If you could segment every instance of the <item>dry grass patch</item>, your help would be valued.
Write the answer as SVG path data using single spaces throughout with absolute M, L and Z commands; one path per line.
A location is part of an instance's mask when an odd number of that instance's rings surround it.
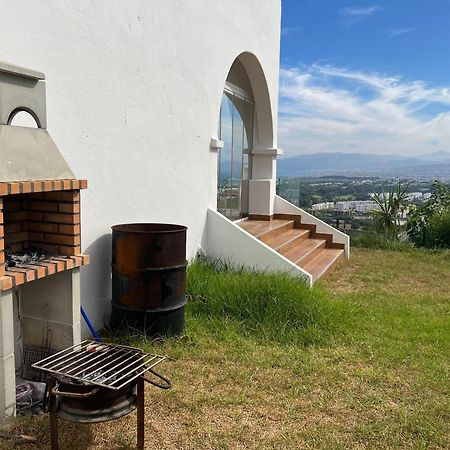
M 291 342 L 283 335 L 262 335 L 256 326 L 253 333 L 232 315 L 232 305 L 228 305 L 228 316 L 221 318 L 217 304 L 211 312 L 204 303 L 199 307 L 192 303 L 189 309 L 186 337 L 155 344 L 135 337 L 130 343 L 174 357 L 160 368 L 175 382 L 172 390 L 164 391 L 146 386 L 146 448 L 167 449 L 283 449 L 450 448 L 450 432 L 448 363 L 449 359 L 448 294 L 442 285 L 448 273 L 447 254 L 418 254 L 405 257 L 404 253 L 355 250 L 351 261 L 340 266 L 334 274 L 323 282 L 319 294 L 321 311 L 331 312 L 336 304 L 340 324 L 331 333 L 323 328 L 330 320 L 316 326 L 311 320 L 305 325 L 324 335 L 322 339 L 297 339 Z M 62 449 L 132 449 L 135 441 L 135 413 L 112 423 L 84 426 L 60 422 Z M 49 440 L 47 416 L 17 419 L 13 425 L 14 431 L 38 435 L 39 443 L 29 448 L 48 448 Z M 300 336 L 304 336 L 301 326 L 297 323 Z M 411 284 L 418 287 L 413 290 L 405 288 Z M 210 274 L 209 282 L 214 283 L 214 276 Z M 209 292 L 216 292 L 210 285 Z

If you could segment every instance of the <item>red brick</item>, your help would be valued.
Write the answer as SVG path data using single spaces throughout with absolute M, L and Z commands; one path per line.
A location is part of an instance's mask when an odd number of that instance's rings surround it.
M 30 193 L 32 189 L 32 183 L 29 181 L 25 181 L 27 182 L 22 182 L 22 192 L 25 193 Z
M 11 245 L 12 244 L 23 242 L 28 240 L 28 232 L 24 232 L 14 233 L 6 235 L 5 238 L 5 244 L 7 247 Z
M 40 181 L 33 181 L 32 184 L 32 191 L 35 192 L 41 192 L 43 189 L 43 183 Z
M 87 189 L 88 185 L 88 181 L 84 179 L 85 180 L 80 180 L 81 186 L 80 188 L 83 189 Z
M 80 246 L 73 247 L 67 246 L 60 246 L 59 249 L 59 254 L 66 256 L 74 256 L 82 252 Z
M 4 196 L 8 194 L 8 190 L 7 183 L 1 182 L 0 185 L 0 196 Z
M 0 291 L 4 291 L 12 288 L 13 286 L 13 280 L 11 277 L 7 276 L 0 276 Z
M 43 190 L 46 191 L 52 191 L 53 187 L 53 185 L 52 181 L 48 180 L 44 180 L 43 183 Z
M 28 235 L 28 240 L 36 242 L 45 242 L 43 233 L 35 232 L 29 232 Z
M 80 198 L 80 196 L 79 191 L 53 191 L 55 192 L 50 192 L 45 194 L 45 199 L 48 200 L 64 201 L 69 202 L 79 202 Z
M 36 201 L 30 201 L 28 204 L 29 209 L 32 211 L 55 212 L 58 210 L 58 204 L 54 202 Z
M 64 179 L 66 180 L 62 180 L 63 185 L 63 189 L 66 190 L 70 190 L 71 188 L 71 180 L 69 179 Z
M 41 212 L 29 212 L 28 215 L 28 220 L 38 222 L 43 222 L 44 218 L 44 214 Z
M 3 250 L 4 250 L 4 239 L 0 239 L 0 251 Z
M 80 245 L 80 236 L 70 235 L 50 234 L 46 234 L 45 237 L 45 241 L 46 243 L 63 245 L 72 246 Z
M 79 213 L 80 211 L 80 204 L 78 203 L 59 203 L 58 206 L 58 211 L 64 213 Z
M 60 234 L 74 235 L 79 234 L 81 229 L 80 225 L 66 225 L 60 224 L 58 230 Z
M 47 244 L 40 242 L 36 243 L 35 243 L 38 247 L 44 251 L 50 253 L 57 254 L 59 253 L 59 249 L 57 245 L 53 245 Z M 32 243 L 34 242 L 30 242 L 30 244 Z
M 27 269 L 28 268 L 35 271 L 35 277 L 38 279 L 45 277 L 46 273 L 46 268 L 38 265 L 27 265 Z
M 27 211 L 19 211 L 15 212 L 8 212 L 7 215 L 7 219 L 8 223 L 11 222 L 13 222 L 26 221 L 28 217 Z
M 24 231 L 24 228 L 22 222 L 11 222 L 13 223 L 7 222 L 4 226 L 4 232 L 7 236 L 12 234 L 17 233 Z
M 82 258 L 82 264 L 84 265 L 86 265 L 90 264 L 90 255 L 87 255 L 83 254 L 79 256 L 83 257 Z
M 47 275 L 51 275 L 55 273 L 56 273 L 56 264 L 52 262 L 42 261 L 44 262 L 40 262 L 40 265 L 45 266 L 47 270 Z
M 79 224 L 80 222 L 80 215 L 78 214 L 73 214 L 51 213 L 47 213 L 45 214 L 44 215 L 44 220 L 48 222 L 67 224 Z
M 55 191 L 62 190 L 63 188 L 63 184 L 61 180 L 54 180 L 54 189 Z
M 9 194 L 19 194 L 20 192 L 21 183 L 15 182 L 11 183 L 8 183 L 8 190 Z
M 58 233 L 58 224 L 42 222 L 29 222 L 28 225 L 28 229 L 32 231 L 50 233 Z

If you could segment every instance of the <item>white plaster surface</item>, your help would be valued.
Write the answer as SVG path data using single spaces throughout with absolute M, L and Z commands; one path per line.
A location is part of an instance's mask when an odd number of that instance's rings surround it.
M 269 216 L 273 215 L 274 197 L 276 185 L 274 179 L 251 179 L 249 183 L 249 193 L 251 200 L 249 207 L 249 215 L 264 215 Z
M 0 18 L 0 59 L 45 72 L 47 88 L 47 121 L 49 131 L 75 174 L 89 180 L 89 190 L 82 192 L 82 249 L 91 255 L 91 265 L 82 270 L 82 303 L 96 327 L 101 328 L 110 303 L 110 226 L 116 223 L 146 221 L 181 223 L 188 226 L 188 257 L 194 256 L 204 236 L 207 206 L 216 207 L 216 181 L 217 153 L 210 151 L 211 136 L 216 136 L 222 92 L 229 68 L 239 53 L 250 52 L 256 56 L 266 74 L 251 82 L 256 97 L 267 80 L 272 113 L 269 120 L 257 109 L 255 148 L 276 148 L 277 109 L 280 19 L 280 0 L 115 0 L 3 0 Z M 243 63 L 248 69 L 257 65 L 254 57 L 244 55 Z
M 265 244 L 213 209 L 209 209 L 207 216 L 207 243 L 204 249 L 209 256 L 225 261 L 229 261 L 238 266 L 243 266 L 261 271 L 286 273 L 303 278 L 311 285 L 312 281 L 311 275 Z
M 274 214 L 286 214 L 301 215 L 302 223 L 316 225 L 316 231 L 319 233 L 333 234 L 333 242 L 340 243 L 345 245 L 345 255 L 348 259 L 350 256 L 350 237 L 344 233 L 331 226 L 305 211 L 289 202 L 276 194 L 274 205 Z
M 53 275 L 21 286 L 21 318 L 23 343 L 39 345 L 48 339 L 49 345 L 52 349 L 59 350 L 80 342 L 80 268 Z
M 14 415 L 15 411 L 15 372 L 14 343 L 13 290 L 0 292 L 0 424 L 3 423 L 6 417 Z

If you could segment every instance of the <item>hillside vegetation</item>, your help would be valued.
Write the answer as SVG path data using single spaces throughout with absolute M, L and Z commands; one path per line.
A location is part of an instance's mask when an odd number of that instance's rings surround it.
M 169 449 L 249 449 L 450 448 L 449 375 L 450 314 L 449 309 L 450 251 L 409 250 L 401 251 L 355 249 L 350 261 L 342 263 L 331 276 L 310 291 L 303 284 L 284 276 L 258 275 L 198 262 L 189 268 L 189 296 L 186 336 L 163 343 L 153 343 L 135 335 L 128 340 L 148 350 L 170 354 L 171 360 L 160 369 L 173 380 L 174 388 L 164 392 L 147 386 L 146 407 L 146 448 Z M 60 427 L 62 449 L 134 448 L 136 417 L 132 414 L 115 422 L 85 426 L 66 423 Z M 47 417 L 17 419 L 14 431 L 38 435 L 40 449 L 49 444 Z

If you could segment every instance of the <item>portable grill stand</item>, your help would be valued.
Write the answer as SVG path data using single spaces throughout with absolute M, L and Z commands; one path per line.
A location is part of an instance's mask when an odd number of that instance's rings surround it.
M 137 449 L 144 450 L 144 381 L 163 389 L 168 389 L 172 386 L 170 380 L 155 371 L 154 367 L 165 359 L 164 356 L 147 354 L 135 348 L 111 344 L 99 344 L 92 341 L 84 341 L 79 344 L 55 354 L 33 365 L 36 368 L 47 372 L 48 411 L 50 418 L 51 450 L 59 450 L 58 431 L 58 417 L 78 423 L 95 423 L 109 421 L 123 416 L 137 409 Z M 148 371 L 160 381 L 146 377 Z M 97 373 L 100 367 L 103 371 L 103 377 Z
M 48 409 L 50 420 L 51 450 L 59 450 L 58 421 L 58 396 L 64 397 L 81 399 L 90 397 L 98 392 L 100 388 L 93 386 L 92 392 L 84 393 L 76 393 L 62 392 L 58 390 L 56 378 L 52 375 L 49 375 L 47 382 L 47 387 L 49 395 L 48 404 Z M 136 407 L 137 413 L 137 450 L 144 450 L 145 431 L 144 424 L 144 399 L 145 389 L 144 380 L 164 389 L 167 389 L 171 387 L 170 382 L 166 385 L 162 385 L 146 378 L 145 376 L 140 376 L 137 380 L 137 403 Z

